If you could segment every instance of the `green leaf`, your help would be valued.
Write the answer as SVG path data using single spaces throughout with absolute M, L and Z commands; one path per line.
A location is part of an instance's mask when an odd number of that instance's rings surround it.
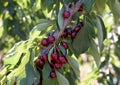
M 32 85 L 34 83 L 36 85 L 38 83 L 39 79 L 39 73 L 34 69 L 33 64 L 34 61 L 33 60 L 35 53 L 34 55 L 33 48 L 30 48 L 26 53 L 23 58 L 21 63 L 19 67 L 11 72 L 7 77 L 8 81 L 14 76 L 15 78 L 16 76 L 17 85 Z
M 49 77 L 50 78 L 44 79 L 43 78 L 42 85 L 59 85 L 57 79 L 55 77 L 54 79 Z
M 98 51 L 98 48 L 96 47 L 98 47 L 94 41 L 93 40 L 92 38 L 90 41 L 90 46 L 89 51 L 90 53 L 93 57 L 97 66 L 101 65 L 100 64 L 100 55 Z
M 60 73 L 57 71 L 56 70 L 57 78 L 57 79 L 59 83 L 59 85 L 70 85 L 69 81 L 64 77 L 66 76 L 64 76 Z
M 53 25 L 53 22 L 49 21 L 51 22 L 45 22 L 44 24 L 44 22 L 37 25 L 33 27 L 33 28 L 30 33 L 30 39 L 34 39 L 40 35 L 41 31 L 46 30 L 49 26 Z
M 82 0 L 83 5 L 87 10 L 89 13 L 92 9 L 93 5 L 94 5 L 96 0 Z
M 80 67 L 79 63 L 73 54 L 71 57 L 69 56 L 66 57 L 68 62 L 69 63 L 71 67 L 74 71 L 77 77 L 80 78 Z
M 49 52 L 48 55 L 48 61 L 51 62 L 51 55 L 53 52 L 54 48 L 52 47 Z
M 96 0 L 95 6 L 94 7 L 97 12 L 101 14 L 104 13 L 105 10 L 106 0 Z
M 81 28 L 81 29 L 76 36 L 72 44 L 74 49 L 75 49 L 75 50 L 77 54 L 78 55 L 88 50 L 90 41 L 89 40 L 89 30 L 91 30 L 91 29 L 88 23 L 87 22 L 83 25 L 85 26 Z
M 118 0 L 108 0 L 108 5 L 113 14 L 115 22 L 117 23 L 119 21 L 120 17 L 120 4 Z
M 100 49 L 102 52 L 103 46 L 104 34 L 106 33 L 103 33 L 103 29 L 105 32 L 105 27 L 103 23 L 100 18 L 101 17 L 97 17 L 96 20 L 97 31 L 98 35 L 98 40 Z M 105 34 L 105 36 L 106 36 L 106 35 Z
M 63 7 L 59 12 L 58 15 L 58 24 L 60 29 L 62 29 L 63 23 L 64 23 L 64 19 L 62 15 L 63 15 L 64 9 Z
M 43 70 L 42 71 L 43 75 L 43 79 L 45 79 L 49 77 L 51 69 L 48 63 L 47 62 L 44 66 Z
M 26 47 L 25 41 L 22 41 L 17 43 L 13 46 L 12 50 L 11 48 L 10 50 L 6 56 L 5 60 L 4 61 L 4 66 L 9 65 L 11 66 L 9 67 L 10 69 L 15 68 L 13 67 L 17 64 L 23 53 L 25 53 Z M 14 61 L 14 62 L 13 63 L 13 61 Z
M 102 27 L 103 35 L 103 40 L 106 38 L 107 34 L 105 27 L 105 25 L 101 17 L 99 15 L 98 17 L 99 19 Z
M 62 52 L 63 55 L 66 55 L 67 54 L 65 48 L 64 47 L 60 45 L 59 47 L 61 52 Z

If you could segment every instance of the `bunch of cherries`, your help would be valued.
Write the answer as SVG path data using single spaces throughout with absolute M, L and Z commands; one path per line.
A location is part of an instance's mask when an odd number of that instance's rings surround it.
M 60 55 L 60 51 L 59 46 L 55 46 L 53 53 L 51 53 L 50 58 L 51 56 L 50 60 L 51 59 L 49 62 L 48 58 L 48 54 L 46 53 L 41 54 L 41 55 L 36 61 L 36 66 L 40 68 L 41 69 L 43 69 L 44 66 L 47 61 L 48 61 L 49 64 L 52 69 L 49 76 L 52 78 L 55 78 L 56 76 L 55 69 L 61 69 L 63 64 L 66 64 L 67 62 L 66 56 L 62 55 Z M 81 21 L 74 29 L 68 28 L 65 29 L 61 37 L 61 38 L 65 38 L 69 37 L 73 40 L 76 36 L 77 34 L 83 26 L 83 24 Z M 53 35 L 49 35 L 51 36 L 48 36 L 48 38 L 43 38 L 40 44 L 40 46 L 46 47 L 50 45 L 53 45 L 54 44 L 56 39 L 55 38 Z M 69 11 L 64 11 L 63 16 L 64 19 L 68 19 L 71 15 Z M 66 50 L 68 49 L 68 45 L 67 42 L 61 42 L 60 45 L 64 47 L 65 51 Z M 81 12 L 83 8 L 79 7 L 81 8 L 77 11 L 80 11 Z

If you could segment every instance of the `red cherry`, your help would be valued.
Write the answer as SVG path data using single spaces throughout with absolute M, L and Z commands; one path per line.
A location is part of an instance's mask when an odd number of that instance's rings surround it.
M 42 85 L 40 81 L 37 85 Z
M 58 59 L 59 55 L 56 53 L 52 53 L 51 56 L 51 60 L 53 60 L 53 61 Z
M 67 42 L 61 42 L 61 45 L 66 49 L 68 49 L 68 45 Z
M 71 35 L 72 31 L 73 30 L 69 28 L 70 29 L 67 29 L 68 36 L 69 35 Z
M 74 39 L 75 38 L 77 33 L 74 31 L 73 31 L 71 35 L 71 38 Z
M 65 31 L 62 35 L 62 37 L 66 38 L 67 37 L 67 33 Z
M 81 28 L 80 26 L 76 26 L 74 29 L 74 30 L 77 34 Z
M 43 46 L 47 46 L 49 44 L 47 39 L 45 37 L 41 42 L 42 47 Z
M 48 38 L 48 42 L 52 44 L 55 40 L 55 37 L 53 36 L 49 36 Z
M 79 13 L 83 12 L 83 6 L 81 4 L 80 7 L 78 10 L 78 12 L 81 12 Z
M 83 27 L 83 25 L 84 25 L 82 21 L 79 23 L 80 28 L 81 27 Z
M 69 18 L 70 16 L 70 12 L 68 11 L 64 11 L 63 16 L 65 19 Z
M 64 57 L 66 56 L 61 56 L 60 55 L 59 60 L 62 64 L 66 64 L 67 62 L 66 58 Z
M 56 69 L 59 69 L 63 66 L 59 63 L 55 63 L 54 66 Z
M 56 75 L 55 71 L 51 71 L 50 73 L 50 77 L 53 78 L 57 77 L 56 76 Z
M 42 54 L 41 59 L 42 61 L 46 62 L 48 58 L 48 55 L 46 54 Z
M 42 59 L 37 59 L 37 65 L 38 67 L 43 68 L 44 64 L 45 64 L 44 61 L 40 60 Z

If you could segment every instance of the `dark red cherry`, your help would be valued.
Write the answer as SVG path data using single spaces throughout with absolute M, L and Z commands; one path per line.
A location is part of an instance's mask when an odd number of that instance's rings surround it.
M 43 46 L 47 46 L 49 44 L 47 39 L 45 37 L 43 40 L 42 38 L 41 45 Z
M 68 49 L 68 45 L 67 42 L 61 42 L 61 45 L 66 49 Z
M 63 16 L 65 19 L 69 18 L 70 16 L 70 12 L 68 11 L 64 11 Z
M 60 63 L 65 64 L 67 63 L 67 61 L 65 57 L 66 56 L 60 56 L 59 59 Z
M 50 73 L 50 77 L 53 78 L 57 77 L 56 76 L 56 75 L 55 71 L 51 71 Z
M 55 41 L 55 37 L 53 36 L 49 36 L 48 38 L 48 42 L 51 44 Z

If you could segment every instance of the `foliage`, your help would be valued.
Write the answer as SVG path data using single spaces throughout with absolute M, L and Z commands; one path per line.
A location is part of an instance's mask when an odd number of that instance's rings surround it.
M 0 51 L 3 51 L 5 55 L 2 68 L 0 70 L 0 85 L 59 85 L 89 85 L 96 81 L 96 84 L 109 85 L 116 85 L 120 84 L 119 80 L 120 80 L 120 34 L 120 0 L 61 0 L 7 0 L 1 0 L 0 3 Z M 64 55 L 68 63 L 63 65 L 61 69 L 56 69 L 52 68 L 51 64 L 51 55 L 54 51 L 57 43 L 60 50 L 60 55 Z M 73 31 L 76 26 L 80 25 L 82 21 L 83 25 L 78 33 L 77 33 L 75 38 L 73 40 L 68 34 L 68 38 L 62 38 L 59 36 L 61 32 L 64 33 L 65 28 L 71 28 Z M 42 47 L 40 44 L 43 38 L 46 38 L 51 35 L 52 35 L 56 38 L 55 43 L 46 47 Z M 45 64 L 43 68 L 38 68 L 36 65 L 37 60 L 41 57 L 43 53 L 48 53 L 48 59 Z M 63 15 L 64 11 L 68 10 L 72 10 L 73 9 L 75 10 L 69 12 L 74 14 L 69 16 L 71 18 L 65 19 Z M 50 76 L 50 72 L 54 69 L 57 77 L 52 79 Z M 60 42 L 64 42 L 63 41 L 68 43 L 68 49 L 67 49 L 60 45 Z M 83 7 L 82 11 L 78 11 L 77 5 L 75 4 L 80 1 L 79 5 Z M 86 65 L 90 68 L 84 68 L 83 65 Z M 88 75 L 84 77 L 80 75 Z M 75 5 L 72 5 L 73 1 Z

